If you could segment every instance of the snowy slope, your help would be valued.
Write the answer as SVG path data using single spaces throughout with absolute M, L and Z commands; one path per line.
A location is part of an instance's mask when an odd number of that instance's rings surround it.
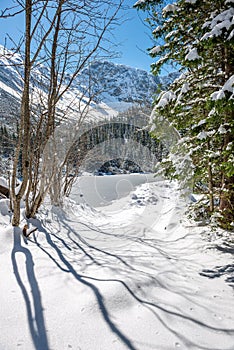
M 62 109 L 71 104 L 73 107 L 75 116 L 80 100 L 81 93 L 87 91 L 91 85 L 91 94 L 95 95 L 94 101 L 91 106 L 91 119 L 94 116 L 103 118 L 115 116 L 118 112 L 125 110 L 135 104 L 151 105 L 152 97 L 160 83 L 164 85 L 168 83 L 172 78 L 172 76 L 164 77 L 161 79 L 150 74 L 143 70 L 137 69 L 123 65 L 111 63 L 106 61 L 102 62 L 97 61 L 90 64 L 89 67 L 84 69 L 75 80 L 69 92 L 64 95 L 59 107 Z M 13 55 L 11 51 L 7 51 L 0 45 L 0 120 L 7 124 L 7 119 L 19 115 L 19 104 L 20 94 L 22 90 L 22 59 L 18 53 Z M 40 65 L 33 71 L 34 93 L 36 89 L 38 93 L 46 94 L 48 78 L 49 73 L 48 68 L 42 65 Z M 64 87 L 69 80 L 69 74 L 64 78 Z M 84 96 L 82 103 L 86 104 L 87 102 Z M 88 80 L 91 75 L 91 82 Z M 34 103 L 36 103 L 35 96 Z
M 10 227 L 5 201 L 0 201 L 0 303 L 1 307 L 0 330 L 0 350 L 24 349 L 51 350 L 77 349 L 88 350 L 150 350 L 170 350 L 174 349 L 189 350 L 234 350 L 234 298 L 230 275 L 233 262 L 231 253 L 215 249 L 216 245 L 225 247 L 217 234 L 213 233 L 209 243 L 207 239 L 209 230 L 203 227 L 196 227 L 185 219 L 184 213 L 185 205 L 184 200 L 179 197 L 175 184 L 159 180 L 143 183 L 140 187 L 133 185 L 130 176 L 127 180 L 129 185 L 125 196 L 120 195 L 117 200 L 110 195 L 106 206 L 93 208 L 84 203 L 78 204 L 69 200 L 63 211 L 45 206 L 33 224 L 39 228 L 28 240 L 24 240 L 19 229 Z M 105 181 L 110 190 L 112 185 L 120 192 L 123 177 L 119 176 L 119 184 L 111 184 L 114 177 L 92 177 L 94 182 L 93 189 L 99 188 L 97 195 L 104 196 L 100 187 L 95 186 L 96 181 Z M 79 203 L 82 187 L 77 186 L 73 193 L 73 197 Z
M 91 64 L 88 69 L 86 69 L 82 72 L 82 76 L 87 77 L 89 73 L 92 78 L 93 84 L 92 86 L 93 92 L 102 92 L 97 97 L 97 101 L 104 101 L 108 104 L 114 104 L 112 105 L 123 103 L 141 103 L 148 104 L 152 102 L 152 97 L 160 83 L 160 79 L 150 74 L 143 70 L 134 68 L 119 64 L 115 64 L 107 61 L 101 62 L 98 61 Z

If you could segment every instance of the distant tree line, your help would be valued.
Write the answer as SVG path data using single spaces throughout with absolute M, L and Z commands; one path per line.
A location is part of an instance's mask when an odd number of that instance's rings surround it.
M 6 157 L 13 156 L 14 152 L 14 148 L 17 140 L 17 135 L 16 133 L 11 131 L 6 125 L 1 125 L 0 128 L 0 154 L 2 157 Z

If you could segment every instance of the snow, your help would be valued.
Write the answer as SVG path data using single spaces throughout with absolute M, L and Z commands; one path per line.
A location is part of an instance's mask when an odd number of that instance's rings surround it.
M 153 47 L 150 51 L 150 54 L 154 55 L 158 54 L 161 50 L 161 46 L 157 46 Z
M 226 147 L 227 152 L 228 151 L 232 149 L 232 147 L 233 143 L 231 142 L 229 142 Z
M 201 131 L 197 136 L 198 139 L 203 140 L 207 138 L 207 133 L 205 131 Z
M 206 123 L 207 122 L 206 119 L 201 119 L 203 120 L 199 121 L 200 122 L 196 125 L 199 126 L 200 126 Z
M 174 4 L 169 4 L 167 5 L 163 8 L 162 13 L 165 17 L 166 16 L 168 12 L 174 12 L 179 8 Z
M 222 35 L 224 31 L 229 31 L 229 30 L 232 26 L 234 22 L 234 8 L 230 6 L 230 8 L 220 13 L 213 18 L 209 21 L 204 23 L 203 28 L 207 28 L 212 29 L 203 35 L 202 40 L 205 40 L 213 37 L 217 37 Z M 230 41 L 233 36 L 233 32 L 232 30 L 232 36 L 230 33 L 228 39 Z
M 178 33 L 178 30 L 174 30 L 170 32 L 166 35 L 165 39 L 167 40 L 174 36 Z
M 172 91 L 169 91 L 161 93 L 161 95 L 158 103 L 156 107 L 158 108 L 163 107 L 164 107 L 170 103 L 170 102 L 176 98 L 176 96 Z
M 227 40 L 231 40 L 234 36 L 234 28 L 230 33 L 227 39 Z
M 207 349 L 218 350 L 230 350 L 234 348 L 233 281 L 233 257 L 224 240 L 217 232 L 211 232 L 209 227 L 200 227 L 189 221 L 184 214 L 186 206 L 185 199 L 180 197 L 176 184 L 146 174 L 135 176 L 130 175 L 123 180 L 122 175 L 101 177 L 88 176 L 89 181 L 93 181 L 92 191 L 77 184 L 73 191 L 72 198 L 66 201 L 63 210 L 46 204 L 36 218 L 29 223 L 38 228 L 28 239 L 23 239 L 20 228 L 11 228 L 9 222 L 10 216 L 1 212 L 0 217 L 0 299 L 1 311 L 0 326 L 1 332 L 0 349 L 49 350 L 79 349 L 90 350 L 128 349 L 141 350 L 155 349 L 166 350 L 178 349 L 189 350 Z M 107 193 L 107 187 L 109 195 L 102 207 L 100 202 Z M 102 198 L 92 207 L 92 197 Z M 1 201 L 0 209 L 5 207 L 6 201 Z M 22 219 L 21 228 L 26 223 Z M 218 245 L 222 250 L 214 249 Z
M 147 1 L 145 0 L 139 0 L 132 6 L 135 7 L 145 3 Z
M 0 177 L 0 185 L 5 186 L 3 187 L 8 187 L 8 182 L 4 177 Z
M 0 213 L 2 221 L 2 222 L 6 221 L 4 220 L 6 216 L 9 216 L 9 199 L 1 199 L 0 202 Z M 7 219 L 9 219 L 8 217 Z
M 217 91 L 211 94 L 211 99 L 215 101 L 216 100 L 222 99 L 225 98 L 225 94 L 223 90 L 218 90 L 220 91 Z
M 188 92 L 190 89 L 189 83 L 185 82 L 187 83 L 184 83 L 181 89 L 181 93 L 183 93 L 183 94 Z
M 222 125 L 220 125 L 218 131 L 218 133 L 222 134 L 226 134 L 227 133 L 227 129 Z
M 185 3 L 194 4 L 198 1 L 196 0 L 185 0 Z
M 68 92 L 66 89 L 69 82 L 69 73 L 65 76 L 60 87 L 60 93 L 65 92 L 57 104 L 58 118 L 62 119 L 66 115 L 68 119 L 78 125 L 81 118 L 89 122 L 94 122 L 102 120 L 110 119 L 117 116 L 121 112 L 126 111 L 133 106 L 138 106 L 142 102 L 152 102 L 152 96 L 159 83 L 164 83 L 164 78 L 157 78 L 143 70 L 105 61 L 97 61 L 91 63 L 88 68 L 84 68 L 76 78 Z M 23 62 L 20 55 L 16 54 L 0 45 L 0 61 L 3 67 L 0 78 L 0 89 L 17 98 L 17 100 L 13 99 L 14 105 L 18 106 L 19 99 L 22 93 L 22 79 L 23 73 L 22 66 L 18 64 Z M 47 85 L 48 67 L 38 63 L 32 72 L 32 78 L 34 82 L 31 92 L 31 102 L 36 105 L 43 104 L 42 100 L 47 100 Z M 3 93 L 1 99 L 2 106 L 9 113 L 11 118 L 16 113 L 13 108 L 9 110 L 9 102 Z M 89 97 L 93 95 L 93 100 L 89 105 Z M 46 109 L 41 111 L 46 114 Z M 89 81 L 91 76 L 93 81 Z M 92 70 L 90 75 L 89 69 Z M 4 52 L 5 56 L 1 56 Z M 17 66 L 14 64 L 18 62 Z
M 223 89 L 218 90 L 211 94 L 211 99 L 213 100 L 217 100 L 225 98 L 225 91 L 232 93 L 230 99 L 233 98 L 234 94 L 234 75 L 232 75 L 225 83 L 222 88 Z
M 4 90 L 8 93 L 17 98 L 20 98 L 20 94 L 18 93 L 13 89 L 2 82 L 0 80 L 0 87 L 3 91 Z
M 185 60 L 191 61 L 194 60 L 202 58 L 198 55 L 197 48 L 193 48 L 193 50 L 192 48 L 186 56 L 185 55 Z
M 180 103 L 181 99 L 183 98 L 183 94 L 186 94 L 189 90 L 190 92 L 190 87 L 188 83 L 184 83 L 181 88 L 180 91 L 180 92 L 177 98 L 177 104 Z
M 226 82 L 223 87 L 224 92 L 225 91 L 228 91 L 232 93 L 234 93 L 234 75 L 232 75 Z

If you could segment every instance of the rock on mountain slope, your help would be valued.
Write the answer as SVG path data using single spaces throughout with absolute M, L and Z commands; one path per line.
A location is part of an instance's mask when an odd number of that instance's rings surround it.
M 92 88 L 94 93 L 97 92 L 97 101 L 103 101 L 109 104 L 125 102 L 126 103 L 144 103 L 148 104 L 152 101 L 152 97 L 160 83 L 160 79 L 150 74 L 143 70 L 134 68 L 119 64 L 115 64 L 110 62 L 105 61 L 103 62 L 94 62 L 87 68 L 82 71 L 82 76 L 87 77 L 89 74 L 92 78 Z
M 60 108 L 64 105 L 68 105 L 70 100 L 75 102 L 79 100 L 80 93 L 90 89 L 91 94 L 95 96 L 94 101 L 91 106 L 94 114 L 106 116 L 110 115 L 115 115 L 119 111 L 125 110 L 135 104 L 151 105 L 152 97 L 156 90 L 159 84 L 163 84 L 163 80 L 150 74 L 143 70 L 112 63 L 107 61 L 103 62 L 96 61 L 90 64 L 89 67 L 84 69 L 75 80 L 70 90 L 62 100 Z M 15 117 L 19 116 L 20 94 L 22 87 L 22 57 L 18 54 L 12 55 L 11 51 L 6 51 L 0 45 L 0 124 L 9 124 L 9 118 Z M 47 67 L 41 65 L 37 67 L 33 74 L 33 83 L 46 97 L 46 84 L 49 71 Z M 70 76 L 66 76 L 64 80 L 65 85 Z M 84 104 L 86 99 L 83 99 Z

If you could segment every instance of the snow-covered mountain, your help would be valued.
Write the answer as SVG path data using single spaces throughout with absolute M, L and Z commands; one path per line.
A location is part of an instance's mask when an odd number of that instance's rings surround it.
M 21 77 L 22 71 L 22 60 L 18 54 L 12 55 L 11 51 L 7 51 L 0 45 L 0 124 L 9 122 L 9 118 L 17 116 L 19 113 L 19 108 L 20 94 L 22 90 L 22 81 Z
M 89 74 L 92 78 L 92 88 L 94 93 L 97 93 L 97 101 L 103 101 L 108 104 L 120 103 L 143 103 L 148 104 L 152 101 L 152 97 L 160 83 L 160 79 L 150 74 L 143 70 L 134 68 L 120 64 L 115 64 L 107 61 L 101 62 L 97 61 L 92 63 L 90 66 L 82 71 L 82 77 L 86 78 Z
M 103 61 L 105 62 L 95 62 L 90 65 L 90 67 L 83 70 L 82 74 L 85 78 L 89 73 L 92 77 L 93 85 L 93 90 L 100 93 L 97 98 L 98 101 L 103 101 L 109 105 L 117 103 L 119 104 L 130 103 L 151 104 L 154 95 L 158 89 L 159 85 L 165 88 L 178 76 L 177 72 L 170 73 L 166 76 L 160 77 L 156 77 L 144 70 L 135 68 L 120 64 L 115 64 L 111 62 Z
M 105 61 L 103 62 L 97 61 L 90 64 L 89 67 L 84 69 L 75 80 L 71 88 L 60 103 L 66 105 L 73 101 L 78 100 L 81 92 L 88 90 L 94 97 L 94 101 L 92 104 L 93 114 L 106 116 L 109 115 L 116 115 L 119 111 L 123 111 L 136 104 L 150 105 L 154 94 L 159 84 L 163 84 L 165 78 L 161 79 L 150 74 L 143 70 L 130 67 Z M 0 124 L 9 124 L 9 120 L 13 117 L 14 119 L 19 115 L 20 97 L 22 89 L 22 57 L 18 54 L 13 54 L 9 51 L 7 51 L 0 46 Z M 37 67 L 33 74 L 34 86 L 43 93 L 46 93 L 47 78 L 49 71 L 47 67 L 42 65 Z M 66 76 L 64 80 L 65 85 L 70 76 Z M 83 100 L 85 104 L 85 97 Z

